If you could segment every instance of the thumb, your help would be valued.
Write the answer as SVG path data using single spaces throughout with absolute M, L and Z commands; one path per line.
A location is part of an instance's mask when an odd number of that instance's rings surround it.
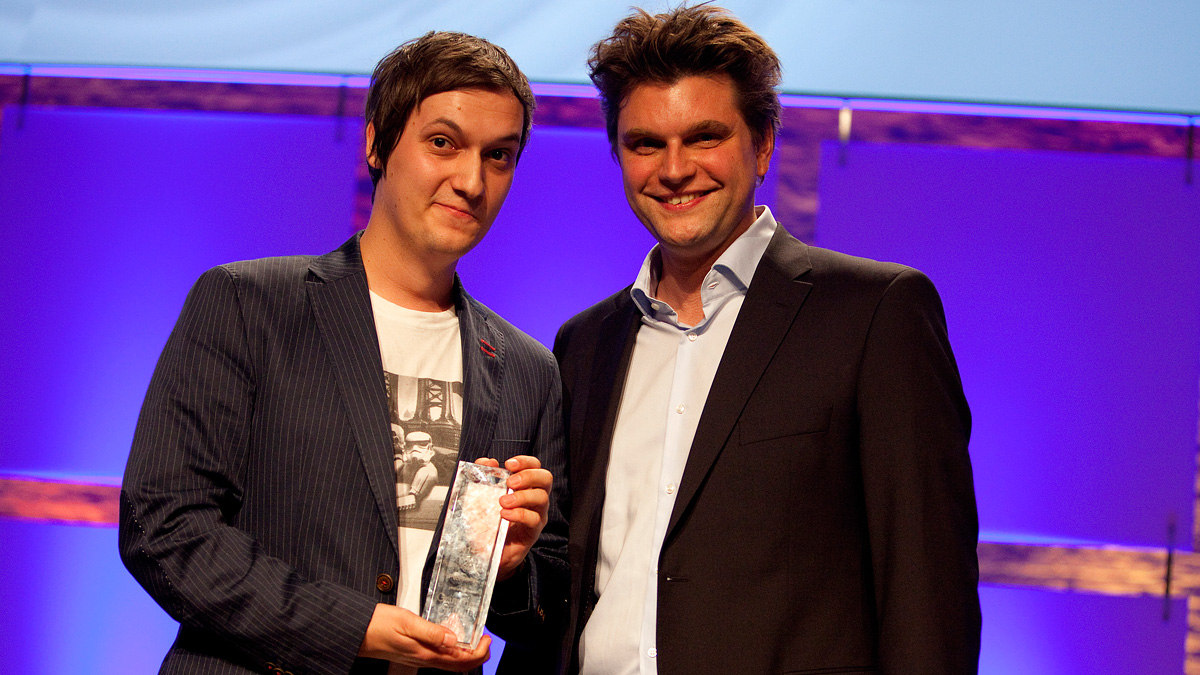
M 431 647 L 450 647 L 457 644 L 457 638 L 454 633 L 441 625 L 430 622 L 419 616 L 414 614 L 412 624 L 410 628 L 410 635 L 415 639 Z

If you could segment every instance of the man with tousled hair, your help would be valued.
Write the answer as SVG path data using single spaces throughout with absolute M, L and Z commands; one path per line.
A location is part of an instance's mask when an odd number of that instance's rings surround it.
M 938 675 L 976 672 L 980 630 L 976 558 L 977 518 L 967 446 L 970 420 L 937 291 L 923 274 L 905 266 L 857 258 L 805 245 L 791 236 L 753 196 L 769 167 L 780 118 L 778 58 L 760 37 L 724 10 L 701 4 L 653 16 L 638 9 L 593 48 L 590 64 L 630 207 L 657 240 L 632 285 L 567 321 L 554 343 L 564 381 L 572 504 L 570 513 L 571 609 L 563 658 L 569 672 L 590 675 L 741 673 L 869 673 Z
M 442 451 L 513 471 L 500 513 L 510 523 L 487 625 L 509 641 L 499 671 L 525 673 L 551 670 L 565 603 L 565 529 L 559 505 L 566 491 L 550 483 L 563 474 L 561 383 L 548 350 L 467 295 L 455 273 L 456 262 L 486 235 L 506 196 L 531 127 L 534 100 L 528 82 L 502 48 L 459 33 L 431 33 L 403 45 L 378 63 L 367 95 L 365 156 L 374 184 L 372 212 L 365 230 L 328 255 L 273 258 L 226 264 L 204 273 L 191 291 L 149 385 L 123 482 L 119 534 L 121 555 L 130 572 L 181 626 L 161 669 L 165 673 L 416 673 L 418 668 L 476 672 L 489 655 L 489 637 L 474 650 L 458 646 L 454 632 L 420 618 L 442 520 L 399 508 L 397 489 L 405 463 L 400 432 L 425 441 L 427 463 L 434 437 Z M 440 416 L 400 417 L 433 397 L 440 401 Z M 444 488 L 449 479 L 430 469 L 424 479 Z M 436 496 L 437 485 L 421 486 L 426 504 Z

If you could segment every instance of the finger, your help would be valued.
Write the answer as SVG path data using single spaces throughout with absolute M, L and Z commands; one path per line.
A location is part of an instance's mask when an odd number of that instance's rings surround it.
M 535 468 L 529 468 L 513 474 L 507 480 L 506 485 L 511 489 L 516 490 L 520 490 L 532 488 L 539 488 L 548 491 L 551 489 L 553 482 L 553 477 L 551 473 L 545 469 Z
M 500 506 L 504 509 L 514 510 L 519 509 L 529 509 L 537 511 L 544 511 L 549 503 L 549 495 L 544 489 L 524 489 L 512 493 L 503 495 L 499 498 Z
M 517 455 L 506 460 L 504 465 L 506 469 L 514 473 L 522 470 L 534 468 L 540 468 L 541 464 L 539 459 L 535 457 L 527 455 Z
M 495 468 L 499 468 L 499 461 L 493 458 L 484 457 L 476 459 L 474 463 Z
M 547 520 L 544 514 L 530 509 L 505 509 L 501 511 L 501 517 L 510 523 L 510 528 L 509 533 L 518 534 L 511 526 L 521 526 L 527 528 L 536 530 L 545 526 Z
M 482 665 L 489 657 L 491 640 L 489 636 L 484 635 L 476 649 L 472 650 L 462 647 L 458 647 L 451 653 L 439 655 L 430 660 L 430 665 L 445 670 L 460 672 L 469 671 Z
M 430 649 L 439 651 L 454 647 L 457 643 L 457 637 L 452 631 L 438 624 L 433 623 L 413 613 L 407 613 L 402 619 L 401 630 L 407 635 L 422 645 Z

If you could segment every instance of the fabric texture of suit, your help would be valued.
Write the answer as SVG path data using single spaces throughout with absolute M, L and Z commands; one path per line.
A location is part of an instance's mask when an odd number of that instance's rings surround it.
M 874 673 L 928 675 L 973 673 L 977 670 L 980 624 L 977 588 L 977 518 L 968 453 L 969 412 L 949 344 L 940 299 L 927 277 L 909 267 L 857 258 L 805 245 L 779 227 L 758 266 L 712 384 L 689 454 L 658 562 L 657 666 L 660 675 L 711 673 Z M 572 499 L 569 548 L 572 605 L 563 659 L 576 672 L 578 639 L 596 601 L 595 578 L 608 457 L 623 386 L 641 316 L 625 289 L 569 320 L 554 344 L 563 377 Z
M 378 574 L 398 575 L 396 490 L 385 381 L 357 235 L 331 254 L 243 261 L 208 270 L 193 287 L 156 368 L 140 416 L 122 488 L 119 538 L 122 558 L 132 574 L 182 627 L 161 668 L 165 673 L 384 673 L 386 662 L 355 657 L 376 603 L 395 604 L 396 594 L 376 587 Z M 500 668 L 532 673 L 547 665 L 511 660 L 544 652 L 544 641 L 557 642 L 555 627 L 563 622 L 564 600 L 544 605 L 541 597 L 561 598 L 566 583 L 565 528 L 556 499 L 565 498 L 560 378 L 550 352 L 467 295 L 456 282 L 455 300 L 463 347 L 463 416 L 459 458 L 537 456 L 555 477 L 549 524 L 520 574 L 497 586 L 488 626 L 514 645 Z M 440 522 L 422 576 L 426 587 L 441 527 Z

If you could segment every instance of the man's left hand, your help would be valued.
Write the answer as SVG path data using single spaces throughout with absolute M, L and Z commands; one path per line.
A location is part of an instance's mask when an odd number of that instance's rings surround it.
M 513 492 L 500 497 L 501 517 L 510 522 L 501 557 L 498 580 L 502 581 L 512 577 L 521 566 L 526 555 L 547 523 L 550 492 L 553 478 L 549 471 L 542 468 L 539 460 L 533 456 L 519 455 L 506 460 L 503 466 L 513 474 L 507 479 L 507 485 Z M 476 463 L 495 467 L 499 466 L 498 460 L 482 457 Z

